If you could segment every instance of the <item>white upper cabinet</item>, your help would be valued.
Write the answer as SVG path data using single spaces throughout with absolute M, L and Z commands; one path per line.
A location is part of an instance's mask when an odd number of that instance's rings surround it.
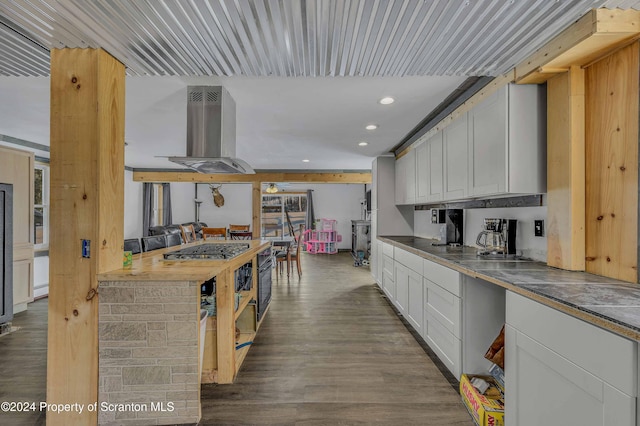
M 467 164 L 468 144 L 467 112 L 458 118 L 443 130 L 443 152 L 444 174 L 444 200 L 458 200 L 466 197 L 468 192 Z
M 416 178 L 415 149 L 412 149 L 403 156 L 396 160 L 395 175 L 396 180 L 395 193 L 395 201 L 396 205 L 411 204 L 415 204 Z
M 533 194 L 546 192 L 546 149 L 545 96 L 543 87 L 536 85 L 509 85 L 503 87 L 468 112 L 468 195 L 472 197 L 505 194 Z
M 416 188 L 415 186 L 416 195 L 415 204 L 441 201 L 443 198 L 443 171 L 442 138 L 442 132 L 438 132 L 416 147 Z

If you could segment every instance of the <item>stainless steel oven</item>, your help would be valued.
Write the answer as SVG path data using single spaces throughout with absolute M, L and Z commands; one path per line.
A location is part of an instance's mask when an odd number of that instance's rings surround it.
M 269 247 L 258 254 L 258 289 L 257 312 L 257 320 L 260 321 L 271 300 L 272 290 L 272 255 L 271 248 Z

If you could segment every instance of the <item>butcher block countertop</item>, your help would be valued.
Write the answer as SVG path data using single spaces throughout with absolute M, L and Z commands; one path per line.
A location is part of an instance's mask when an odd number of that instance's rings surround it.
M 454 247 L 432 246 L 435 240 L 406 236 L 377 237 L 382 241 L 467 275 L 490 282 L 613 332 L 631 339 L 640 341 L 640 285 L 621 281 L 583 272 L 572 272 L 550 267 L 543 263 L 524 259 L 486 259 L 476 255 L 477 249 L 472 247 Z
M 261 251 L 270 246 L 271 242 L 264 240 L 200 240 L 195 242 L 139 254 L 132 256 L 132 266 L 109 271 L 98 275 L 98 281 L 205 281 L 219 274 L 230 267 L 236 269 L 243 264 L 250 261 Z M 229 260 L 164 260 L 163 254 L 193 246 L 205 244 L 227 243 L 242 243 L 250 245 L 249 249 L 243 253 Z

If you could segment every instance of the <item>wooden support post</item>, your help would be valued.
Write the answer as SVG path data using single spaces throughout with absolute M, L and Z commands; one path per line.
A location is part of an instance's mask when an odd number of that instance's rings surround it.
M 548 265 L 564 269 L 581 271 L 585 269 L 585 103 L 584 72 L 580 67 L 572 66 L 569 72 L 560 74 L 548 80 L 547 119 L 547 198 L 548 212 L 547 227 Z
M 217 276 L 216 280 L 217 326 L 217 343 L 218 383 L 223 384 L 228 384 L 233 382 L 235 375 L 235 348 L 236 344 L 235 333 L 235 295 L 234 272 L 231 267 Z
M 47 412 L 47 425 L 97 424 L 97 412 L 86 409 L 88 405 L 98 401 L 98 300 L 96 275 L 122 266 L 124 198 L 124 97 L 125 67 L 101 49 L 53 49 L 51 53 L 51 88 L 50 225 L 50 261 L 47 368 L 47 403 L 84 404 L 83 412 Z M 90 251 L 83 257 L 82 240 L 90 241 Z
M 588 67 L 585 72 L 586 126 L 586 267 L 587 272 L 632 282 L 638 282 L 638 136 L 639 99 L 640 44 L 636 42 Z
M 261 208 L 262 204 L 261 199 L 262 196 L 261 191 L 261 182 L 255 181 L 252 184 L 252 219 L 253 239 L 259 239 L 261 236 Z

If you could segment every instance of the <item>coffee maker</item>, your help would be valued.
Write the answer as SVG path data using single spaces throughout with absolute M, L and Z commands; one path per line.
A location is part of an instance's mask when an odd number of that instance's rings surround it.
M 517 220 L 511 219 L 485 218 L 482 231 L 478 235 L 476 243 L 482 249 L 477 251 L 477 255 L 485 256 L 488 255 L 501 256 L 516 255 L 516 242 Z
M 440 237 L 438 242 L 432 244 L 439 246 L 443 245 L 460 246 L 463 244 L 463 219 L 464 213 L 463 209 L 431 209 L 431 222 L 435 224 L 440 224 Z

